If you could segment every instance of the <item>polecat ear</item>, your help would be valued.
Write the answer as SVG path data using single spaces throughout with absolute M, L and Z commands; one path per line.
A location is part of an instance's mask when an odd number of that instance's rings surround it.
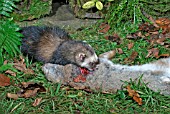
M 79 53 L 78 56 L 80 61 L 83 62 L 86 56 L 87 55 L 83 53 Z

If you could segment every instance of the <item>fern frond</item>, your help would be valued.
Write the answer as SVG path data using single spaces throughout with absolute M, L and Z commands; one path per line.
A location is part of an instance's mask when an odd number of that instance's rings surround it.
M 16 5 L 14 3 L 19 1 L 21 0 L 0 0 L 0 15 L 8 17 L 10 17 L 10 11 L 11 13 L 14 9 L 15 7 L 16 9 Z
M 9 56 L 13 57 L 17 55 L 19 53 L 20 53 L 19 45 L 21 45 L 21 38 L 19 37 L 22 37 L 22 33 L 21 35 L 18 31 L 21 29 L 18 26 L 11 21 L 7 20 L 8 21 L 0 21 L 0 55 L 1 61 L 0 59 L 0 64 L 2 64 L 3 60 L 3 54 L 5 50 L 9 55 Z

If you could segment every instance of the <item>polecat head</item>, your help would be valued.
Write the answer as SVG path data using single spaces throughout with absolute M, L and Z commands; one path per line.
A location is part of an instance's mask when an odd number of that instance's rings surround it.
M 77 52 L 75 58 L 76 56 L 76 60 L 77 64 L 81 67 L 84 67 L 91 71 L 95 69 L 97 64 L 98 64 L 99 60 L 95 52 L 91 46 L 89 45 L 85 48 L 87 49 L 84 49 L 79 52 Z

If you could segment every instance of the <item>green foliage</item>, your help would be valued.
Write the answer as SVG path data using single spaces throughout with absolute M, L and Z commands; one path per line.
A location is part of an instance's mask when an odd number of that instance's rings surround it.
M 109 8 L 108 12 L 105 17 L 105 21 L 110 25 L 112 30 L 114 31 L 119 29 L 120 28 L 121 28 L 121 32 L 124 33 L 128 34 L 129 32 L 133 32 L 137 30 L 139 24 L 143 21 L 148 21 L 148 19 L 142 14 L 141 10 L 142 4 L 141 5 L 140 0 L 115 0 L 113 4 L 111 4 L 111 6 Z
M 170 0 L 140 0 L 140 1 L 143 5 L 142 10 L 144 10 L 147 14 L 151 15 L 156 18 L 159 17 L 170 17 Z
M 0 72 L 3 72 L 9 69 L 10 69 L 14 70 L 12 68 L 12 64 L 8 64 L 0 66 Z
M 107 13 L 105 17 L 105 21 L 107 24 L 108 22 L 111 27 L 111 32 L 116 31 L 121 32 L 123 38 L 124 36 L 125 38 L 126 34 L 132 33 L 138 30 L 138 25 L 143 22 L 151 22 L 146 17 L 150 16 L 149 15 L 154 17 L 157 18 L 161 16 L 168 17 L 170 17 L 170 1 L 166 0 L 114 0 L 114 1 L 109 8 Z
M 11 57 L 13 57 L 17 55 L 20 51 L 18 47 L 21 43 L 21 38 L 19 37 L 23 36 L 18 32 L 20 29 L 17 25 L 13 23 L 13 21 L 8 20 L 4 21 L 6 20 L 1 20 L 0 23 L 0 64 L 4 63 L 3 62 L 4 56 L 6 53 Z
M 12 18 L 10 19 L 12 11 L 16 8 L 15 2 L 17 2 L 20 0 L 0 0 L 0 16 L 4 18 L 1 20 L 0 21 L 0 72 L 2 72 L 8 69 L 11 69 L 12 67 L 13 66 L 9 64 L 3 65 L 3 63 L 4 59 L 8 59 L 5 57 L 13 57 L 17 55 L 20 51 L 18 46 L 21 44 L 21 40 L 20 38 L 22 35 L 17 31 L 19 31 L 19 27 L 12 21 Z
M 8 17 L 10 17 L 10 13 L 14 10 L 15 7 L 16 9 L 16 5 L 14 3 L 19 1 L 21 0 L 0 0 L 0 15 Z
M 100 1 L 106 2 L 106 1 L 110 2 L 115 0 L 103 0 L 105 1 L 101 0 L 102 1 L 96 0 L 92 0 L 90 1 L 89 1 L 83 4 L 82 8 L 87 9 L 91 8 L 95 6 L 97 6 L 95 7 L 99 10 L 102 10 L 103 8 L 103 3 Z
M 24 0 L 20 2 L 23 2 L 17 5 L 18 7 L 17 9 L 20 11 L 15 11 L 10 15 L 15 19 L 13 20 L 20 21 L 27 20 L 31 20 L 39 18 L 45 15 L 50 14 L 51 8 L 53 7 L 51 7 L 52 5 L 51 4 L 52 0 L 47 1 L 39 0 L 31 0 L 29 4 L 28 1 L 29 0 Z

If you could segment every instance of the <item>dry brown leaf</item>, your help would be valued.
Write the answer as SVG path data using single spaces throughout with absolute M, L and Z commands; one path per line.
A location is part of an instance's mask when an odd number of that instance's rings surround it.
M 123 54 L 123 50 L 120 48 L 116 48 L 116 49 L 119 54 Z
M 142 99 L 141 99 L 139 94 L 134 90 L 131 89 L 130 85 L 129 85 L 126 87 L 130 97 L 134 97 L 132 98 L 140 105 L 142 105 Z
M 19 63 L 13 63 L 14 67 L 18 70 L 22 71 L 23 73 L 26 69 L 26 65 L 22 63 L 18 62 Z
M 19 70 L 25 73 L 26 74 L 34 74 L 34 71 L 31 69 L 26 68 L 26 64 L 24 63 L 25 61 L 23 57 L 21 55 L 20 57 L 20 61 L 16 60 L 15 59 L 15 63 L 13 63 L 14 67 Z
M 142 98 L 135 96 L 133 96 L 133 99 L 140 105 L 142 105 Z
M 25 88 L 27 88 L 29 85 L 34 84 L 36 83 L 32 82 L 21 82 L 22 86 Z
M 157 43 L 163 45 L 165 40 L 167 39 L 163 37 L 164 38 L 160 38 L 156 40 Z
M 170 54 L 162 54 L 157 57 L 157 58 L 168 57 L 170 57 Z
M 130 50 L 134 45 L 133 41 L 132 43 L 131 41 L 128 45 L 128 49 Z
M 4 75 L 5 74 L 0 74 L 0 86 L 9 86 L 10 84 L 10 78 Z
M 35 107 L 39 105 L 42 100 L 42 96 L 41 98 L 36 98 L 33 104 L 31 104 Z
M 37 93 L 40 88 L 36 88 L 33 90 L 28 90 L 24 93 L 24 97 L 27 98 L 36 96 Z
M 102 29 L 103 28 L 108 24 L 105 23 L 101 23 L 99 27 L 100 28 Z
M 163 32 L 161 33 L 165 33 L 163 34 L 170 32 L 170 19 L 166 18 L 160 18 L 156 20 L 155 21 L 156 23 L 162 30 L 163 28 Z
M 152 31 L 154 32 L 149 32 L 150 34 L 157 35 L 159 34 L 159 31 Z
M 26 74 L 34 74 L 34 71 L 32 69 L 28 69 L 28 68 L 23 72 Z
M 10 74 L 12 76 L 16 76 L 16 73 L 10 70 L 5 71 L 5 74 Z
M 22 88 L 18 93 L 17 91 L 17 95 L 20 97 L 22 97 L 27 98 L 37 96 L 35 95 L 39 92 L 46 92 L 46 90 L 43 86 L 33 82 L 22 82 L 20 86 L 20 88 Z
M 159 55 L 159 49 L 157 48 L 153 48 L 149 50 L 148 49 L 148 53 L 146 57 L 147 58 L 153 56 L 157 58 Z
M 105 36 L 105 39 L 110 41 L 115 42 L 118 44 L 119 44 L 123 41 L 122 40 L 119 36 L 119 35 L 115 33 L 111 36 L 112 35 Z
M 14 99 L 15 100 L 19 99 L 18 98 L 18 95 L 17 94 L 7 93 L 7 97 L 10 98 Z
M 42 92 L 46 92 L 46 89 L 40 84 L 39 84 L 32 82 L 22 82 L 21 84 L 23 85 L 21 85 L 24 90 L 27 91 L 25 90 L 29 90 L 32 89 L 30 90 L 37 88 L 39 88 L 39 90 L 37 91 Z
M 98 31 L 102 33 L 107 33 L 110 28 L 110 25 L 103 23 L 100 25 L 100 29 L 101 27 L 102 29 Z
M 165 25 L 169 25 L 170 23 L 170 19 L 166 18 L 160 18 L 156 20 L 155 19 L 156 24 L 158 24 L 160 26 Z
M 139 25 L 139 30 L 142 31 L 149 31 L 150 30 L 149 25 L 148 23 L 144 23 L 144 24 Z
M 145 37 L 140 30 L 139 32 L 133 33 L 129 35 L 125 36 L 129 39 L 135 39 L 144 38 Z
M 129 58 L 129 60 L 134 61 L 138 55 L 138 52 L 135 51 L 134 50 Z
M 149 19 L 153 24 L 156 28 L 160 27 L 158 26 L 153 18 L 154 17 L 149 16 Z

